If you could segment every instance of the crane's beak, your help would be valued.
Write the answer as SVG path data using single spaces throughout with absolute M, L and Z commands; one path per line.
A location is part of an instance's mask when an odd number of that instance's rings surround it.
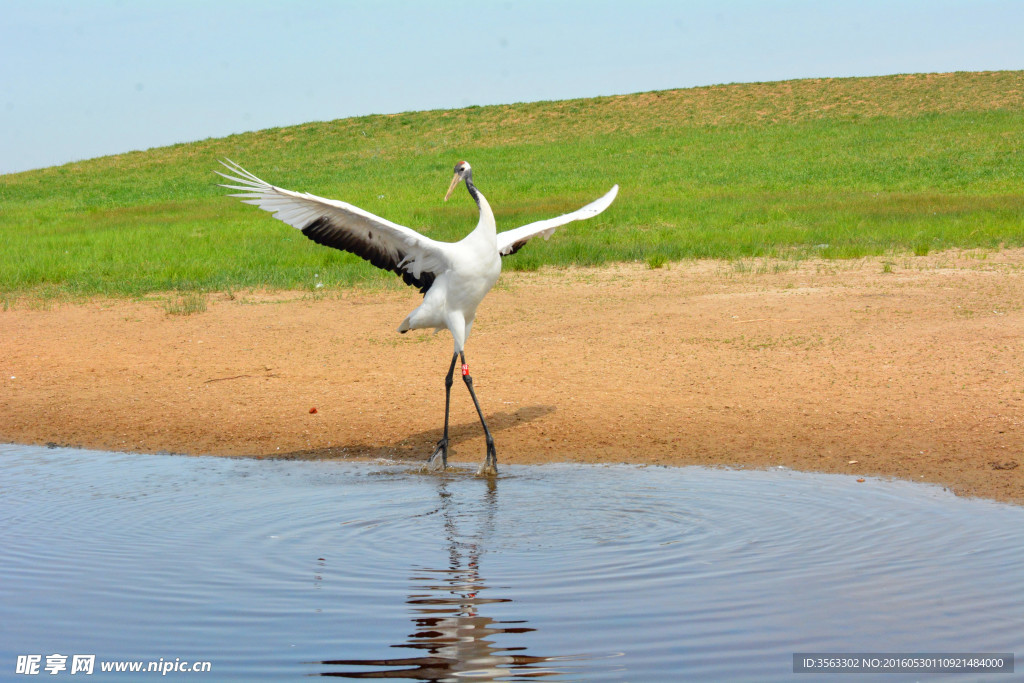
M 458 184 L 462 178 L 461 174 L 456 173 L 453 178 L 446 194 L 444 198 L 444 202 L 448 200 L 454 191 Z

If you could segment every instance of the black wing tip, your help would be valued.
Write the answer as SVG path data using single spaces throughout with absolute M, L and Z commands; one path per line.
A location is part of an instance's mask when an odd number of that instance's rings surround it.
M 522 247 L 526 245 L 529 240 L 529 238 L 518 241 L 512 244 L 508 251 L 507 251 L 501 255 L 505 256 L 512 255 L 518 252 Z
M 337 230 L 331 223 L 329 218 L 321 216 L 312 221 L 300 230 L 307 238 L 318 244 L 353 253 L 381 269 L 393 272 L 401 276 L 405 284 L 416 287 L 424 296 L 432 285 L 435 278 L 434 273 L 422 272 L 419 277 L 399 267 L 406 255 L 399 253 L 397 262 L 375 242 L 362 240 L 352 234 Z

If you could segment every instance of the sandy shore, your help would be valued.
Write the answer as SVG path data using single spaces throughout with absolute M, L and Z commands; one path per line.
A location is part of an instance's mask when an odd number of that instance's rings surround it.
M 958 493 L 1024 503 L 1024 250 L 822 262 L 761 261 L 680 263 L 654 270 L 637 265 L 506 274 L 480 309 L 466 352 L 478 394 L 497 441 L 499 464 L 562 461 L 790 468 L 814 471 L 891 476 L 943 485 Z M 447 334 L 393 332 L 420 296 L 412 289 L 378 292 L 211 295 L 206 312 L 188 316 L 169 315 L 160 301 L 94 301 L 42 309 L 22 304 L 0 314 L 0 441 L 148 452 L 317 458 L 374 457 L 425 459 L 442 432 L 443 382 L 452 344 Z M 453 460 L 482 461 L 485 447 L 471 403 L 460 381 L 453 389 Z

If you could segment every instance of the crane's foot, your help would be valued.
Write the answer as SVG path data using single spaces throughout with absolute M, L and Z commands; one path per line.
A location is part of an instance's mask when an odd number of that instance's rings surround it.
M 430 471 L 444 471 L 447 467 L 447 463 L 448 441 L 447 437 L 442 437 L 437 444 L 435 450 L 429 458 L 427 462 L 427 469 Z
M 477 476 L 493 477 L 497 476 L 497 462 L 496 451 L 492 442 L 487 448 L 487 455 L 485 461 L 478 470 Z

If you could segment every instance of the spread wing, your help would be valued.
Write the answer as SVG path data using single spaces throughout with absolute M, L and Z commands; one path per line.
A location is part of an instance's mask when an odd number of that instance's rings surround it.
M 426 293 L 436 277 L 449 267 L 444 243 L 432 240 L 409 228 L 393 223 L 347 203 L 275 187 L 258 178 L 230 160 L 220 162 L 235 175 L 215 172 L 235 184 L 221 184 L 225 188 L 242 191 L 229 196 L 242 198 L 244 203 L 251 204 L 272 213 L 274 217 L 298 229 L 311 240 L 319 244 L 350 252 L 368 261 L 379 268 L 397 273 L 407 283 Z
M 532 238 L 538 235 L 543 235 L 548 240 L 557 227 L 574 221 L 589 219 L 603 212 L 614 200 L 620 187 L 616 184 L 610 191 L 597 200 L 573 212 L 557 217 L 532 223 L 510 230 L 502 232 L 497 235 L 497 243 L 499 254 L 503 256 L 513 254 L 521 248 Z

